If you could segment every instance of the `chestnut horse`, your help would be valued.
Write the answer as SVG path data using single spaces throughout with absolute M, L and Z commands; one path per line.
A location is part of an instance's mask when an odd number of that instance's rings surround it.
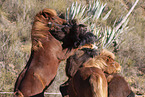
M 110 75 L 106 74 L 108 85 L 108 97 L 135 97 L 135 94 L 134 94 L 126 80 L 125 81 L 124 77 L 120 76 L 122 75 L 116 74 L 112 74 Z
M 34 21 L 32 28 L 31 34 L 32 44 L 31 54 L 29 60 L 24 68 L 18 77 L 16 81 L 14 91 L 14 95 L 17 97 L 31 97 L 29 96 L 38 97 L 44 97 L 44 91 L 50 86 L 54 79 L 56 75 L 59 64 L 61 61 L 67 58 L 74 53 L 77 49 L 83 45 L 93 43 L 96 39 L 96 38 L 91 32 L 87 32 L 85 26 L 81 24 L 77 24 L 76 20 L 73 20 L 69 22 L 66 22 L 65 20 L 58 17 L 56 11 L 52 9 L 43 9 L 45 10 L 41 11 L 35 16 Z
M 66 83 L 61 85 L 60 88 L 61 94 L 62 92 L 62 96 L 67 97 L 69 94 L 69 97 L 107 97 L 108 95 L 108 90 L 107 81 L 104 72 L 108 73 L 109 74 L 114 73 L 121 69 L 120 63 L 119 65 L 114 59 L 115 58 L 114 54 L 106 50 L 103 50 L 100 55 L 96 55 L 95 57 L 91 58 L 92 57 L 87 57 L 86 58 L 87 61 L 83 63 L 78 63 L 78 60 L 82 60 L 82 58 L 81 57 L 77 58 L 76 56 L 78 55 L 70 56 L 72 57 L 68 58 L 72 60 L 68 60 L 66 67 L 66 72 L 69 79 Z M 87 55 L 89 54 L 90 56 L 95 55 L 95 53 L 92 49 L 92 51 L 90 50 L 89 53 L 87 51 Z M 68 72 L 67 73 L 67 68 L 70 71 Z M 86 54 L 82 54 L 85 55 L 86 55 Z M 91 54 L 90 52 L 91 51 Z M 73 64 L 70 64 L 71 63 Z M 75 68 L 77 69 L 74 69 Z

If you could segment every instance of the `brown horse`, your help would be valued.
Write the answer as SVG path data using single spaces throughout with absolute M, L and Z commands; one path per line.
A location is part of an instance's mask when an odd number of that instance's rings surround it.
M 106 74 L 108 85 L 108 97 L 135 97 L 135 95 L 128 84 L 124 78 L 125 77 L 123 77 L 118 74 L 112 74 L 110 75 Z
M 90 50 L 89 53 L 87 50 L 87 54 L 86 53 L 84 54 L 80 57 L 79 57 L 76 55 L 70 57 L 67 61 L 68 61 L 66 67 L 66 71 L 67 75 L 69 78 L 69 80 L 65 83 L 61 85 L 60 90 L 63 96 L 67 97 L 69 94 L 69 97 L 107 97 L 108 91 L 107 81 L 104 72 L 109 73 L 109 74 L 114 73 L 121 69 L 121 66 L 115 61 L 114 60 L 115 57 L 114 54 L 106 50 L 103 50 L 100 55 L 96 55 L 96 56 L 92 58 L 88 56 L 89 55 L 91 56 L 96 54 L 95 53 L 95 52 Z M 87 55 L 87 56 L 85 57 L 87 61 L 85 62 L 79 62 L 79 60 L 82 60 L 84 56 L 83 55 Z M 68 68 L 68 72 L 67 70 Z
M 92 49 L 88 48 L 85 48 L 81 49 L 77 51 L 76 52 L 75 54 L 67 59 L 66 68 L 65 67 L 66 74 L 69 79 L 64 83 L 61 85 L 60 86 L 60 91 L 63 97 L 68 97 L 68 88 L 70 79 L 74 76 L 77 71 L 82 65 L 83 64 L 88 60 L 94 56 L 97 55 L 96 51 Z
M 85 27 L 81 24 L 77 24 L 76 20 L 73 20 L 69 22 L 66 22 L 65 20 L 58 17 L 56 12 L 52 9 L 43 9 L 45 10 L 41 11 L 35 16 L 34 21 L 32 28 L 31 39 L 32 37 L 32 44 L 31 55 L 28 62 L 23 70 L 20 74 L 16 81 L 14 91 L 14 95 L 17 97 L 27 97 L 31 96 L 36 97 L 42 97 L 44 96 L 44 92 L 50 85 L 53 81 L 56 75 L 59 64 L 61 61 L 67 58 L 74 53 L 77 49 L 83 45 L 93 43 L 96 39 L 96 38 L 91 32 L 87 32 Z

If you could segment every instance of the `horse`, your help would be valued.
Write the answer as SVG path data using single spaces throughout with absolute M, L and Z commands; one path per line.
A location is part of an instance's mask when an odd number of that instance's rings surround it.
M 104 73 L 105 72 L 109 74 L 118 72 L 121 68 L 120 64 L 114 60 L 115 56 L 115 55 L 107 50 L 104 50 L 98 55 L 97 51 L 93 50 L 91 50 L 85 49 L 88 51 L 86 51 L 80 56 L 79 54 L 68 57 L 70 58 L 67 60 L 66 69 L 66 75 L 70 78 L 65 83 L 60 86 L 60 90 L 62 94 L 63 97 L 107 97 L 108 95 L 108 89 L 107 80 Z M 83 57 L 85 61 L 79 61 L 83 59 Z
M 108 97 L 135 97 L 135 94 L 134 94 L 126 80 L 125 80 L 123 76 L 120 75 L 116 72 L 121 71 L 121 66 L 117 63 L 113 63 L 110 59 L 109 65 L 110 63 L 110 62 L 117 65 L 114 65 L 115 68 L 112 67 L 113 65 L 109 67 L 108 66 L 106 70 L 103 70 L 105 74 L 107 80 L 108 86 Z M 102 53 L 103 56 L 103 53 L 113 59 L 115 59 L 115 56 L 112 54 L 110 53 L 112 52 L 104 51 Z M 88 64 L 85 65 L 89 66 Z M 91 64 L 93 65 L 92 62 Z
M 87 47 L 80 49 L 79 50 L 75 52 L 75 54 L 69 57 L 66 62 L 66 66 L 65 69 L 66 75 L 68 78 L 68 80 L 64 83 L 60 85 L 60 91 L 63 97 L 68 97 L 68 90 L 69 80 L 74 76 L 77 71 L 81 66 L 82 64 L 86 62 L 89 58 L 91 58 L 97 54 L 96 51 L 97 50 L 92 49 L 88 48 L 90 47 L 86 48 Z
M 110 75 L 106 74 L 106 76 L 108 84 L 108 97 L 135 97 L 135 94 L 134 94 L 126 80 L 125 81 L 124 77 L 118 74 L 110 74 L 112 75 L 108 74 Z
M 67 21 L 57 16 L 57 14 L 55 10 L 47 8 L 43 10 L 36 14 L 32 27 L 31 34 L 32 43 L 31 54 L 29 59 L 26 65 L 22 71 L 19 75 L 15 83 L 14 92 L 15 97 L 31 97 L 29 96 L 36 97 L 44 97 L 44 91 L 50 86 L 54 79 L 56 75 L 58 67 L 60 62 L 66 59 L 81 47 L 87 44 L 91 44 L 96 41 L 96 36 L 90 32 L 87 32 L 86 27 L 85 25 L 77 23 L 77 20 L 73 20 Z

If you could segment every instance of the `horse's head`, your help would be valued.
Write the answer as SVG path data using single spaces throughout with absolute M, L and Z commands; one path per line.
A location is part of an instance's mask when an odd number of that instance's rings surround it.
M 120 64 L 113 59 L 109 57 L 106 57 L 105 59 L 106 65 L 104 69 L 103 69 L 105 73 L 112 74 L 112 73 L 116 73 L 121 71 L 121 67 Z
M 108 74 L 120 72 L 121 71 L 121 67 L 119 63 L 114 60 L 115 59 L 115 55 L 111 52 L 107 50 L 103 49 L 100 55 L 101 55 L 103 60 L 105 61 L 106 65 L 104 69 L 104 72 L 108 73 Z
M 83 65 L 86 67 L 96 67 L 101 69 L 105 72 L 109 74 L 114 73 L 121 71 L 121 67 L 119 63 L 114 60 L 115 56 L 112 52 L 106 50 L 102 50 L 100 54 L 101 55 L 98 55 L 91 59 Z
M 51 31 L 55 31 L 56 32 L 58 36 L 56 36 L 58 40 L 60 40 L 65 36 L 63 31 L 62 31 L 58 29 L 62 29 L 57 25 L 62 25 L 66 23 L 66 21 L 65 20 L 58 17 L 56 11 L 52 9 L 45 9 L 36 14 L 35 19 L 34 17 L 34 22 L 32 28 L 31 34 L 32 42 L 32 49 L 35 50 L 40 49 L 38 48 L 42 47 L 42 41 L 46 41 L 51 40 L 52 34 L 51 36 Z
M 42 45 L 41 42 L 42 40 L 46 40 L 46 36 L 48 40 L 49 38 L 48 36 L 52 35 L 54 37 L 58 40 L 62 42 L 62 45 L 63 49 L 67 48 L 71 49 L 73 48 L 77 48 L 86 44 L 91 44 L 95 42 L 97 40 L 95 35 L 92 33 L 88 31 L 87 32 L 86 26 L 82 24 L 78 24 L 77 21 L 78 20 L 71 20 L 67 21 L 58 17 L 56 11 L 52 9 L 45 9 L 41 11 L 35 16 L 35 17 L 32 29 L 32 44 L 33 48 L 37 48 L 36 49 Z
M 63 45 L 62 44 L 63 48 L 67 48 L 71 49 L 73 48 L 77 48 L 81 46 L 87 45 L 92 46 L 89 44 L 92 44 L 97 41 L 97 37 L 92 33 L 88 31 L 87 30 L 86 26 L 82 24 L 78 24 L 77 21 L 78 20 L 70 20 L 62 29 L 63 32 L 65 32 L 65 37 L 62 39 Z

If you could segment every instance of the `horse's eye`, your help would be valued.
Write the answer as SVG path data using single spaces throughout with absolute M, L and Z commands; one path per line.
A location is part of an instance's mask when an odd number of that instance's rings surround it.
M 109 61 L 109 59 L 106 60 Z

